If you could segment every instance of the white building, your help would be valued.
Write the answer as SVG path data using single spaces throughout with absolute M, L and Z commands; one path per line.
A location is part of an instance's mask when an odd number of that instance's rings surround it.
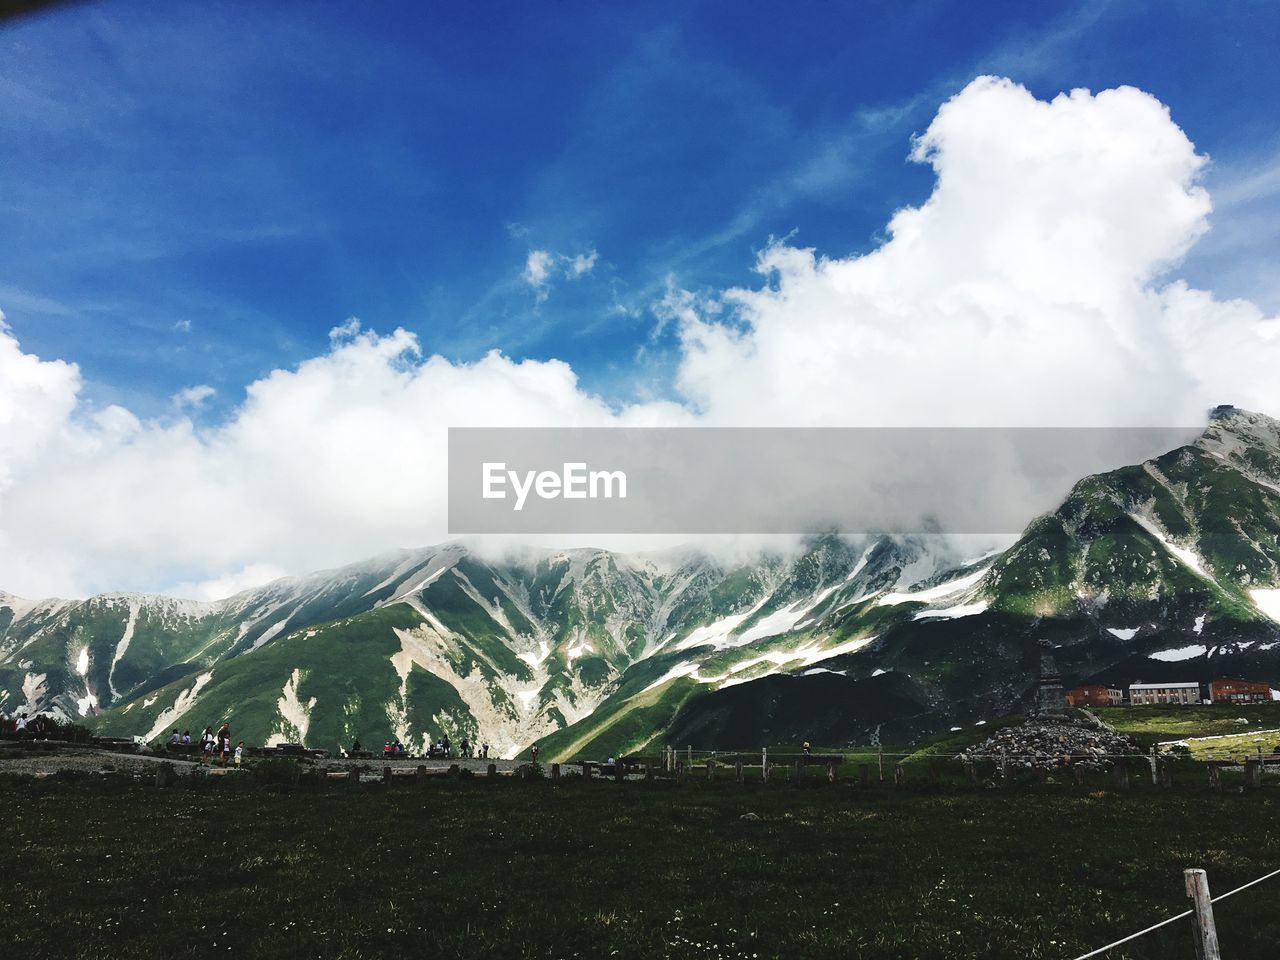
M 1166 682 L 1164 683 L 1136 683 L 1129 686 L 1130 705 L 1184 704 L 1201 704 L 1201 691 L 1199 682 Z

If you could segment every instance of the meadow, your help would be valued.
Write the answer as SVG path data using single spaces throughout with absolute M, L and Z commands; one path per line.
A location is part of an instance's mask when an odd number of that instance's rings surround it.
M 912 778 L 905 787 L 826 784 L 819 769 L 804 783 L 668 782 L 450 777 L 353 784 L 304 777 L 301 784 L 255 782 L 248 776 L 182 778 L 166 788 L 121 776 L 0 777 L 0 939 L 9 955 L 30 958 L 280 957 L 763 958 L 1071 958 L 1185 908 L 1182 869 L 1204 866 L 1217 893 L 1280 866 L 1280 790 L 1212 792 L 1190 762 L 1172 791 L 1158 791 L 1141 780 L 1122 793 L 1101 773 L 1085 786 L 1027 780 L 979 786 Z M 1218 905 L 1222 954 L 1235 959 L 1273 957 L 1280 938 L 1280 878 Z M 1108 956 L 1151 960 L 1193 956 L 1189 927 L 1182 921 Z

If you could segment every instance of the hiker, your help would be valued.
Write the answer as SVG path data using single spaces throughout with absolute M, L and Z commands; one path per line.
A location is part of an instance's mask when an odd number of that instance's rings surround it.
M 237 746 L 234 752 L 234 765 L 238 768 L 241 766 L 243 754 L 245 746 L 245 743 L 242 739 Z
M 201 765 L 208 761 L 211 761 L 214 751 L 215 745 L 215 736 L 211 726 L 206 726 L 201 736 Z
M 362 745 L 358 738 L 354 738 L 348 755 L 353 755 L 360 752 L 362 749 Z
M 460 757 L 465 759 L 469 757 L 470 745 L 468 739 L 464 736 L 459 745 Z
M 21 739 L 25 739 L 27 735 L 27 729 L 28 725 L 26 717 L 22 714 L 18 714 L 15 724 L 15 734 Z
M 531 755 L 533 763 L 537 763 L 539 750 L 538 745 L 534 744 L 531 748 Z
M 186 746 L 190 746 L 192 743 L 192 738 L 189 730 L 185 730 L 183 734 L 181 740 L 182 745 Z
M 489 745 L 486 743 L 484 743 L 482 749 L 482 758 L 487 760 L 489 751 Z
M 181 736 L 176 728 L 172 732 L 166 746 L 173 747 L 181 744 Z
M 802 747 L 803 756 L 807 757 L 811 756 L 811 746 L 809 742 L 805 741 Z
M 447 758 L 451 756 L 451 745 L 447 734 L 442 737 L 441 744 L 442 753 Z
M 383 752 L 384 756 L 390 756 L 392 751 L 392 747 L 390 741 L 384 743 L 384 748 Z
M 231 735 L 229 723 L 224 722 L 217 735 L 217 749 L 219 757 L 219 762 L 221 766 L 225 767 L 228 756 L 231 750 Z

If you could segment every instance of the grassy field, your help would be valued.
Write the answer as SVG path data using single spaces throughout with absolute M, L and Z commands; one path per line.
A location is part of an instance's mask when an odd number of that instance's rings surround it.
M 0 939 L 7 955 L 25 958 L 326 957 L 729 958 L 1070 958 L 1185 908 L 1181 869 L 1201 865 L 1217 893 L 1280 866 L 1280 792 L 1210 794 L 1196 783 L 1162 794 L 1141 785 L 1118 795 L 1097 782 L 1081 790 L 1054 783 L 973 790 L 881 787 L 581 782 L 434 779 L 426 783 L 261 787 L 244 778 L 186 778 L 164 790 L 129 779 L 81 776 L 34 780 L 0 776 Z M 1271 881 L 1218 905 L 1223 955 L 1234 959 L 1273 957 L 1280 938 L 1280 882 Z M 1181 922 L 1109 956 L 1163 960 L 1192 955 L 1189 929 Z
M 1280 701 L 1244 706 L 1215 704 L 1191 706 L 1137 706 L 1093 708 L 1092 712 L 1121 732 L 1126 733 L 1145 744 L 1196 737 L 1246 733 L 1255 730 L 1280 728 Z

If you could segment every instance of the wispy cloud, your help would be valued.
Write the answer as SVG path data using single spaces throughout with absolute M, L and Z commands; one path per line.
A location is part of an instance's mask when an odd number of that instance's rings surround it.
M 173 405 L 179 409 L 197 408 L 216 394 L 215 388 L 206 384 L 201 384 L 185 388 L 172 396 Z

